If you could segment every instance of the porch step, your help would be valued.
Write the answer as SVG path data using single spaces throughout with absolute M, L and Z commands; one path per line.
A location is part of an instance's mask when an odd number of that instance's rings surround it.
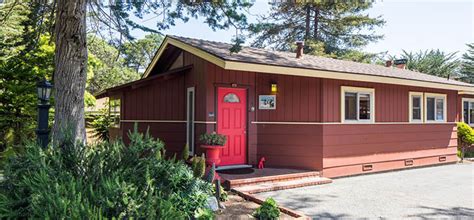
M 242 185 L 237 187 L 233 187 L 232 189 L 239 192 L 249 193 L 249 194 L 281 190 L 309 186 L 316 185 L 327 184 L 332 182 L 332 180 L 328 178 L 316 176 L 309 176 L 301 178 L 293 179 L 289 179 L 277 181 L 269 182 L 258 182 L 260 183 Z
M 262 176 L 250 178 L 235 179 L 229 180 L 227 181 L 230 188 L 233 188 L 248 185 L 253 185 L 261 183 L 276 182 L 305 178 L 310 177 L 319 177 L 320 173 L 317 171 L 304 171 L 306 172 L 291 173 L 278 175 L 274 175 Z

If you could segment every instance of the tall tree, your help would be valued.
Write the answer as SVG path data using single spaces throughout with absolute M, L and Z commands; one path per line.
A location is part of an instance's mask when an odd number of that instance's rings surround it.
M 110 30 L 120 34 L 120 38 L 132 39 L 130 29 L 139 29 L 151 32 L 158 32 L 175 24 L 176 19 L 186 21 L 190 18 L 204 17 L 207 24 L 214 29 L 223 29 L 231 27 L 239 28 L 247 24 L 246 17 L 240 10 L 252 6 L 248 1 L 222 1 L 202 3 L 203 2 L 194 3 L 183 1 L 111 1 L 107 2 L 94 0 L 89 1 L 83 0 L 72 1 L 66 0 L 57 0 L 52 4 L 56 4 L 56 20 L 54 35 L 56 39 L 55 64 L 54 80 L 56 101 L 55 106 L 55 122 L 53 128 L 53 140 L 60 145 L 65 141 L 64 131 L 68 131 L 76 141 L 85 142 L 84 101 L 84 90 L 86 86 L 87 53 L 86 34 L 86 20 L 87 6 L 89 6 L 92 23 L 106 25 Z M 143 25 L 131 18 L 131 14 L 139 19 L 143 19 L 147 15 L 159 17 L 156 28 L 150 28 Z
M 466 82 L 470 83 L 474 83 L 474 43 L 470 43 L 472 44 L 467 44 L 468 48 L 467 52 L 463 54 L 462 58 L 461 71 L 460 70 L 461 77 L 460 79 Z
M 87 75 L 87 59 L 86 26 L 87 0 L 68 1 L 64 0 L 57 0 L 55 27 L 55 65 L 54 78 L 55 100 L 55 111 L 53 131 L 53 140 L 60 144 L 64 141 L 66 132 L 71 134 L 74 140 L 85 143 L 86 137 L 84 111 L 84 97 Z
M 283 1 L 272 3 L 271 13 L 267 16 L 263 16 L 258 24 L 252 24 L 250 28 L 250 36 L 255 38 L 251 46 L 262 47 L 271 47 L 277 50 L 291 50 L 295 41 L 305 40 L 305 53 L 343 58 L 347 59 L 348 54 L 354 54 L 354 50 L 358 49 L 370 43 L 380 39 L 384 36 L 375 33 L 372 29 L 382 26 L 385 22 L 382 18 L 378 17 L 373 18 L 363 12 L 372 7 L 372 2 L 369 1 L 350 3 L 339 1 L 317 1 L 309 3 L 295 3 L 291 1 Z M 360 52 L 357 56 L 361 56 Z
M 390 60 L 391 59 L 407 59 L 407 64 L 406 68 L 410 70 L 416 71 L 428 74 L 448 78 L 446 77 L 456 78 L 458 74 L 459 66 L 460 62 L 456 57 L 456 53 L 446 53 L 437 49 L 436 50 L 432 49 L 433 50 L 420 51 L 415 53 L 413 52 L 408 52 L 403 50 L 402 54 L 399 56 L 391 56 Z

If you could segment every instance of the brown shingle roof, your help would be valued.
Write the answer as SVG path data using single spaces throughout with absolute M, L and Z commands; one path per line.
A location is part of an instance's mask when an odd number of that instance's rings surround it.
M 218 57 L 224 60 L 258 64 L 300 68 L 338 72 L 377 76 L 396 78 L 455 85 L 474 87 L 474 85 L 467 83 L 426 74 L 408 70 L 396 68 L 389 68 L 380 65 L 360 63 L 356 62 L 341 60 L 310 55 L 305 55 L 301 58 L 296 58 L 295 53 L 275 51 L 257 48 L 247 47 L 243 47 L 239 53 L 230 54 L 229 50 L 232 45 L 227 43 L 217 42 L 198 39 L 187 38 L 178 36 L 167 36 L 205 51 Z

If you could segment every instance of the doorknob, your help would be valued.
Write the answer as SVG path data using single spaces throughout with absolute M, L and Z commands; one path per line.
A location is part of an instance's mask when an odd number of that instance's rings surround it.
M 243 134 L 246 134 L 246 131 L 244 129 Z

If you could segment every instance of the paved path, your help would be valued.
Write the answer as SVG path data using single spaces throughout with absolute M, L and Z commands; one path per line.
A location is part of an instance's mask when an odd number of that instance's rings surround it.
M 280 204 L 303 213 L 314 218 L 340 219 L 381 218 L 398 219 L 402 218 L 421 219 L 437 219 L 441 218 L 454 219 L 474 219 L 474 163 L 465 163 L 392 172 L 379 174 L 367 175 L 337 179 L 330 184 L 256 194 L 262 198 L 273 197 Z

